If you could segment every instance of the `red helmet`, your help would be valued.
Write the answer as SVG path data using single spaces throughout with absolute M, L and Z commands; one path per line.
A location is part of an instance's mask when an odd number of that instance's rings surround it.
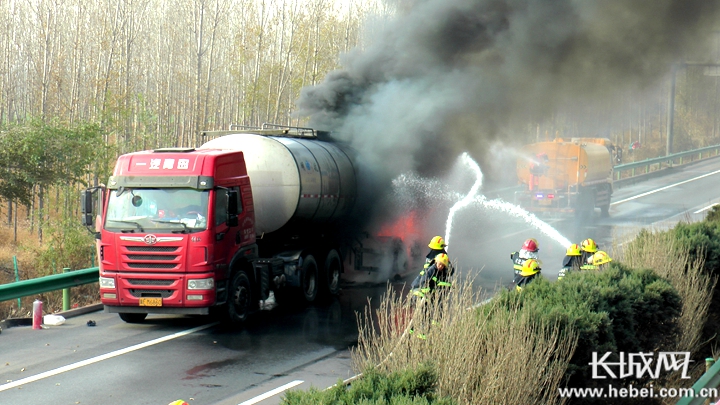
M 537 240 L 533 238 L 530 238 L 525 241 L 522 246 L 522 249 L 533 252 L 537 252 L 539 249 Z

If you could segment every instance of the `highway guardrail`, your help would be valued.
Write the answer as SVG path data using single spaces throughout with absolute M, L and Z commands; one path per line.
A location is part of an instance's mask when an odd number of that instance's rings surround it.
M 699 161 L 705 154 L 706 157 L 717 156 L 720 149 L 720 145 L 715 145 L 702 148 L 673 154 L 656 158 L 647 159 L 642 161 L 627 163 L 615 166 L 613 169 L 616 181 L 620 179 L 623 172 L 630 171 L 630 178 L 641 174 L 645 174 L 650 172 L 653 166 L 657 165 L 658 170 L 664 164 L 667 166 L 672 167 L 675 163 L 680 164 L 687 163 L 687 160 L 694 161 L 693 157 L 697 156 Z M 644 169 L 643 173 L 637 173 L 638 169 Z
M 711 358 L 706 359 L 706 365 L 713 364 L 700 378 L 692 387 L 694 395 L 690 396 L 683 396 L 675 405 L 700 405 L 705 404 L 708 399 L 712 400 L 715 399 L 705 395 L 711 390 L 717 389 L 720 384 L 720 362 L 716 362 Z
M 92 267 L 92 268 L 70 271 L 66 273 L 52 275 L 0 285 L 0 302 L 13 299 L 67 288 L 98 282 L 99 278 L 99 267 Z

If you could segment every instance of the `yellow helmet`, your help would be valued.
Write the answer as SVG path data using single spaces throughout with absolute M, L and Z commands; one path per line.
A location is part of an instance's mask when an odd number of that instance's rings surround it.
M 541 271 L 540 265 L 537 260 L 533 259 L 529 259 L 524 262 L 521 270 L 520 275 L 524 277 L 531 276 Z
M 443 237 L 441 236 L 436 236 L 434 237 L 433 237 L 428 245 L 429 248 L 435 250 L 440 250 L 447 246 Z
M 596 244 L 594 240 L 589 238 L 582 241 L 581 245 L 581 249 L 586 252 L 593 253 L 597 252 L 598 249 Z
M 571 256 L 580 256 L 581 254 L 580 250 L 580 246 L 577 244 L 572 244 L 567 248 L 566 255 Z
M 435 258 L 436 263 L 442 263 L 446 268 L 449 264 L 449 259 L 446 253 L 439 253 Z
M 598 266 L 612 261 L 612 260 L 606 252 L 602 251 L 597 251 L 592 257 L 592 263 L 593 265 Z

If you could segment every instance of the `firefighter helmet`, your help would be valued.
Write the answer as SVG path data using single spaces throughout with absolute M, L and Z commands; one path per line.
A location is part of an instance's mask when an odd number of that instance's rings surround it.
M 524 262 L 520 275 L 524 277 L 535 275 L 541 271 L 540 265 L 538 261 L 534 259 L 529 259 Z
M 577 244 L 572 244 L 567 248 L 566 255 L 569 256 L 580 256 L 581 254 L 580 250 L 580 246 Z
M 613 261 L 612 260 L 606 252 L 602 251 L 597 251 L 592 257 L 592 264 L 596 266 L 597 266 L 608 263 L 608 262 Z
M 590 253 L 594 253 L 598 251 L 597 245 L 593 239 L 588 238 L 581 242 L 581 249 L 586 252 Z
M 433 237 L 428 245 L 429 248 L 435 250 L 440 250 L 447 246 L 443 237 L 441 236 L 436 236 L 434 237 Z
M 439 253 L 435 258 L 435 262 L 438 263 L 442 263 L 446 268 L 449 264 L 449 259 L 446 253 Z
M 539 249 L 537 240 L 533 238 L 530 238 L 525 241 L 522 246 L 522 249 L 533 252 L 537 252 Z

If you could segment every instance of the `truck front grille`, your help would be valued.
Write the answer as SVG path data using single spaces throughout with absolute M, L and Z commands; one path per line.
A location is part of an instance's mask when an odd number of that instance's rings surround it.
M 126 280 L 129 284 L 136 285 L 143 285 L 148 286 L 146 285 L 159 286 L 165 286 L 170 285 L 175 281 L 173 280 L 163 280 L 141 279 L 126 279 Z
M 126 246 L 126 250 L 133 252 L 174 252 L 179 248 L 172 246 Z
M 139 263 L 129 262 L 125 264 L 130 268 L 141 268 L 162 269 L 173 269 L 178 265 L 173 263 Z
M 136 298 L 148 297 L 163 298 L 168 298 L 173 294 L 173 290 L 145 289 L 128 289 L 131 295 Z
M 128 258 L 132 260 L 174 260 L 179 256 L 175 255 L 139 255 L 133 254 L 131 255 L 127 255 Z
M 159 270 L 164 269 L 171 270 L 182 270 L 182 262 L 181 258 L 182 246 L 153 246 L 145 245 L 143 246 L 125 246 L 121 249 L 124 265 L 129 269 L 138 269 Z

